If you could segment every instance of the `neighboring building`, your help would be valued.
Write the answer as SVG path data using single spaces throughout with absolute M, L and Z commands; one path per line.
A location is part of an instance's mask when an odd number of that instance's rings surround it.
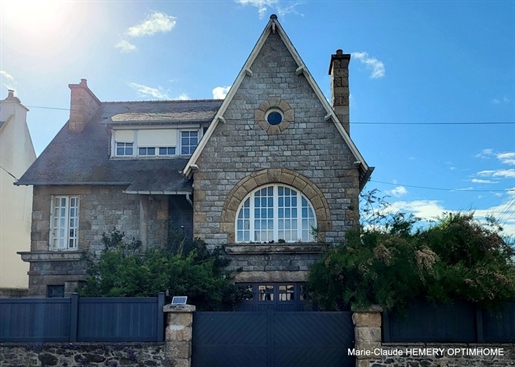
M 31 229 L 32 187 L 21 187 L 13 185 L 35 160 L 36 157 L 27 124 L 26 119 L 28 109 L 22 105 L 12 90 L 8 90 L 8 97 L 0 102 L 0 251 L 0 296 L 16 296 L 28 289 L 28 265 L 21 260 L 17 252 L 29 249 Z
M 235 281 L 253 287 L 256 293 L 255 303 L 261 300 L 269 307 L 280 307 L 277 302 L 295 300 L 310 267 L 330 243 L 340 242 L 347 230 L 357 225 L 359 220 L 358 195 L 372 172 L 350 138 L 348 71 L 350 56 L 339 51 L 330 57 L 333 107 L 329 104 L 275 17 L 273 15 L 224 100 L 201 100 L 146 102 L 100 102 L 84 81 L 71 85 L 71 118 L 18 184 L 34 186 L 33 221 L 31 251 L 22 253 L 22 258 L 31 264 L 29 289 L 31 294 L 40 296 L 68 293 L 85 277 L 81 256 L 86 251 L 100 252 L 102 233 L 114 227 L 139 240 L 146 246 L 158 245 L 166 240 L 170 221 L 183 227 L 185 232 L 206 241 L 211 247 L 223 246 L 233 268 L 242 268 L 243 272 L 237 273 Z

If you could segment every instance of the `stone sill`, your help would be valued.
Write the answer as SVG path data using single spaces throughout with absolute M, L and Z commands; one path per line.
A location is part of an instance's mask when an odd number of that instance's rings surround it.
M 26 262 L 61 261 L 78 261 L 82 259 L 85 251 L 38 251 L 36 252 L 18 252 L 19 255 L 21 255 L 22 260 Z
M 249 244 L 227 245 L 223 246 L 226 254 L 231 255 L 272 254 L 319 254 L 325 252 L 329 245 L 325 243 L 297 243 L 293 244 L 283 243 L 275 243 L 271 244 Z

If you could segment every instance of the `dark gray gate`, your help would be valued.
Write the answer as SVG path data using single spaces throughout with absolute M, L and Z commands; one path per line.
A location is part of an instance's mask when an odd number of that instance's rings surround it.
M 277 312 L 271 310 L 264 312 L 198 312 L 194 313 L 192 367 L 289 367 L 310 367 L 314 366 L 335 367 L 354 367 L 354 357 L 348 356 L 347 349 L 354 347 L 354 332 L 350 312 Z

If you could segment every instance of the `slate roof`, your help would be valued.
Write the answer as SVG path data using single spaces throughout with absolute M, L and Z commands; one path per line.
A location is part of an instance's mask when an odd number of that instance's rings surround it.
M 204 122 L 211 122 L 223 101 L 221 100 L 187 100 L 185 101 L 161 101 L 139 102 L 112 102 L 104 103 L 104 111 L 102 115 L 102 122 L 110 124 L 139 124 L 143 123 L 162 124 L 182 124 Z
M 178 194 L 191 193 L 191 180 L 187 180 L 181 173 L 189 158 L 177 157 L 162 159 L 110 159 L 110 129 L 108 125 L 112 122 L 121 123 L 120 116 L 126 119 L 126 122 L 134 122 L 140 124 L 169 123 L 195 123 L 210 122 L 221 104 L 221 100 L 191 100 L 187 101 L 127 102 L 104 102 L 97 113 L 87 124 L 82 132 L 78 133 L 70 131 L 67 123 L 17 183 L 17 185 L 125 185 L 127 192 Z

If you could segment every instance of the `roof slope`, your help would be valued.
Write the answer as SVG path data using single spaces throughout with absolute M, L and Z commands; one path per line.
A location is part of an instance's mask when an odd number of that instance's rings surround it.
M 87 124 L 84 130 L 79 133 L 72 132 L 68 127 L 68 123 L 64 126 L 49 145 L 16 184 L 21 185 L 126 185 L 129 193 L 149 193 L 178 194 L 191 192 L 191 182 L 182 175 L 182 171 L 188 159 L 181 157 L 162 159 L 110 159 L 110 134 L 107 124 L 115 117 L 129 113 L 133 115 L 139 124 L 148 124 L 164 122 L 172 123 L 163 116 L 173 116 L 176 123 L 210 122 L 222 102 L 217 100 L 190 100 L 188 101 L 144 102 L 113 102 L 103 103 L 100 109 Z

